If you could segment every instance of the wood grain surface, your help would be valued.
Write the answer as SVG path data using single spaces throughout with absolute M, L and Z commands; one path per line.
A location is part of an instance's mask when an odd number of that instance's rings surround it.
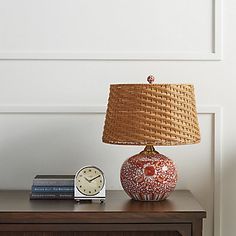
M 29 200 L 30 191 L 9 191 L 0 191 L 0 236 L 7 236 L 17 235 L 22 236 L 37 236 L 41 235 L 48 236 L 59 236 L 63 235 L 70 236 L 139 236 L 172 236 L 176 235 L 189 236 L 201 236 L 202 232 L 202 220 L 206 217 L 206 213 L 200 205 L 189 191 L 179 190 L 175 191 L 168 199 L 160 202 L 143 202 L 131 200 L 123 191 L 117 190 L 107 191 L 107 195 L 105 203 L 79 203 L 73 200 Z

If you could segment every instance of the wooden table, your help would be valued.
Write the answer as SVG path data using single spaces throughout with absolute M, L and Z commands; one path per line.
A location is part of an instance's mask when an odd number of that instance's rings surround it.
M 160 202 L 143 202 L 131 200 L 123 191 L 107 191 L 106 203 L 102 204 L 94 203 L 78 203 L 72 200 L 29 200 L 29 191 L 0 191 L 0 236 L 7 236 L 19 235 L 30 236 L 60 236 L 64 235 L 69 236 L 139 236 L 173 236 L 177 235 L 188 236 L 202 236 L 202 220 L 206 217 L 206 213 L 195 199 L 189 191 L 176 190 L 167 200 Z

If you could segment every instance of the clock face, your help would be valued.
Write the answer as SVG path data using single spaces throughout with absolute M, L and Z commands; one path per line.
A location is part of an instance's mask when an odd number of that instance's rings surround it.
M 103 172 L 98 168 L 93 166 L 89 166 L 82 168 L 78 173 L 76 177 L 76 186 L 79 192 L 83 194 L 83 195 L 92 196 L 98 194 L 104 186 L 105 179 L 104 178 Z

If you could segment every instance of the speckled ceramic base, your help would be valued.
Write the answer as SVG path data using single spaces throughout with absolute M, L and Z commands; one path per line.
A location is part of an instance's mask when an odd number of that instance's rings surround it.
M 177 171 L 174 163 L 172 160 L 165 156 L 156 152 L 152 146 L 146 146 L 145 150 L 138 154 L 131 157 L 124 162 L 122 166 L 120 175 L 121 183 L 126 193 L 133 199 L 143 201 L 160 201 L 166 199 L 175 188 L 177 180 Z

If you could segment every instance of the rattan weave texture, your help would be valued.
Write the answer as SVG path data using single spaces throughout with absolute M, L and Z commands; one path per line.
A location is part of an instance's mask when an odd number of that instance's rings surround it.
M 103 142 L 114 144 L 139 145 L 171 145 L 192 144 L 200 142 L 200 134 L 197 116 L 194 91 L 194 86 L 186 84 L 118 84 L 110 86 L 110 92 L 103 134 Z

